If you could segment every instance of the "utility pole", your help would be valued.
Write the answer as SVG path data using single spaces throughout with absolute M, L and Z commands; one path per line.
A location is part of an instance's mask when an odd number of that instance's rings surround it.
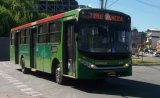
M 107 6 L 108 1 L 107 3 L 108 0 L 106 0 L 105 3 L 105 8 L 104 6 L 105 10 Z
M 102 9 L 106 8 L 107 4 L 107 0 L 100 0 L 100 4 L 101 8 Z M 105 1 L 105 5 L 104 3 Z
M 100 5 L 102 10 L 104 7 L 103 8 L 104 5 L 104 0 L 100 0 Z

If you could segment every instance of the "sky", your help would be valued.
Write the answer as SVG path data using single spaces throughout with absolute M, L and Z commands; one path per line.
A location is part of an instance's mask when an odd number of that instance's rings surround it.
M 131 28 L 137 28 L 139 32 L 140 31 L 144 31 L 144 32 L 148 29 L 156 29 L 160 30 L 160 0 L 108 0 L 107 3 L 107 9 L 119 11 L 123 12 L 131 16 L 132 22 L 131 26 L 133 27 Z M 90 6 L 94 8 L 100 8 L 100 4 L 99 0 L 77 0 L 80 6 L 81 5 L 86 5 Z

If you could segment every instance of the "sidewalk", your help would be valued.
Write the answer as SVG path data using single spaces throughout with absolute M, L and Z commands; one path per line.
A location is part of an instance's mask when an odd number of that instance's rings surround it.
M 0 94 L 0 98 L 42 98 L 40 97 L 35 97 L 24 95 L 20 95 L 8 94 Z

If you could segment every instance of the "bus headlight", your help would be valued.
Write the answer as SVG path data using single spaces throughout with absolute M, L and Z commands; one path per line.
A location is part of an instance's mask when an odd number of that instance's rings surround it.
M 127 67 L 129 66 L 129 65 L 128 63 L 123 66 Z
M 131 61 L 130 61 L 123 66 L 127 67 L 131 65 Z
M 92 65 L 91 63 L 90 68 L 94 68 L 93 69 L 97 67 L 93 64 Z
M 91 68 L 95 67 L 96 66 L 91 63 L 82 59 L 79 59 L 79 62 L 84 65 Z

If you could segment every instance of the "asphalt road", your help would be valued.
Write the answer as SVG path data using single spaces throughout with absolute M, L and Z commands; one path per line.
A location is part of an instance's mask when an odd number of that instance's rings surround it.
M 39 72 L 36 73 L 24 74 L 20 71 L 20 66 L 16 65 L 11 62 L 0 62 L 0 98 L 53 98 L 160 98 L 160 66 L 133 66 L 133 76 L 121 78 L 107 78 L 105 82 L 89 81 L 85 81 L 81 80 L 77 81 L 73 80 L 68 80 L 68 82 L 64 85 L 59 85 L 53 81 L 52 75 L 47 74 Z

